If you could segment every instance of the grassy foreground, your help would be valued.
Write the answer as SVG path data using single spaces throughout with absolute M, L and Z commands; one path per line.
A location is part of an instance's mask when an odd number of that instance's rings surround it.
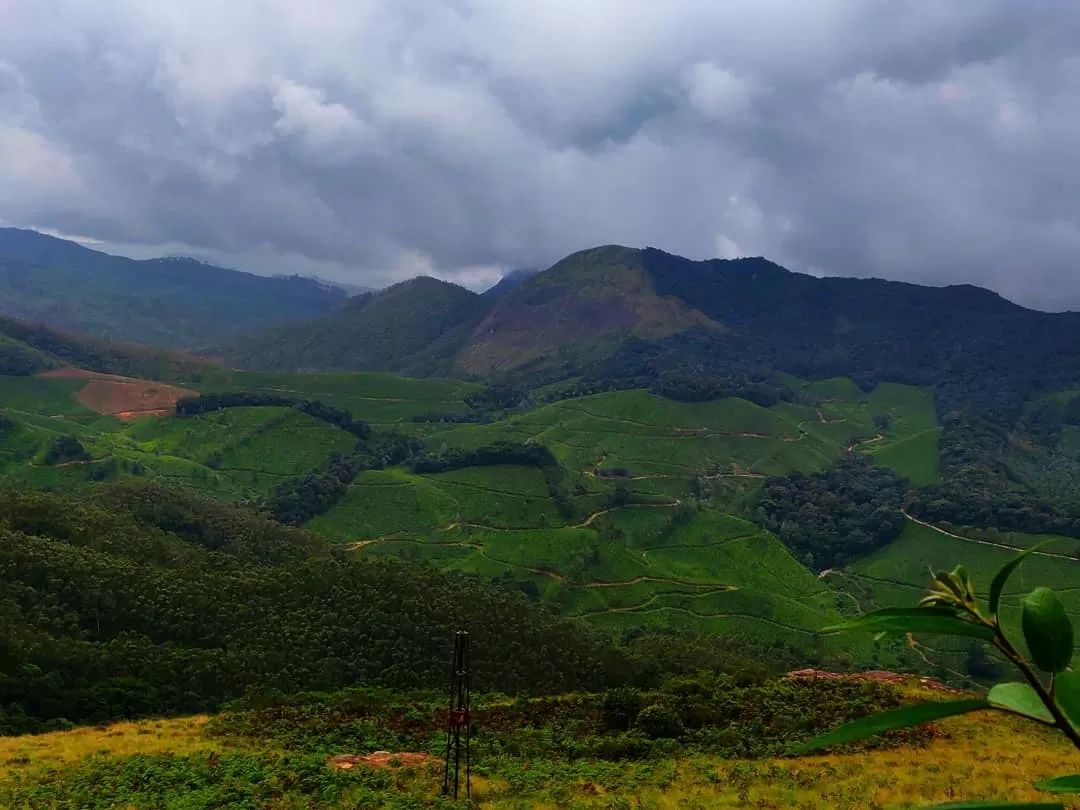
M 801 758 L 730 759 L 688 751 L 623 761 L 537 756 L 547 742 L 525 736 L 512 745 L 481 746 L 473 778 L 473 807 L 497 809 L 624 808 L 659 810 L 721 808 L 912 808 L 935 802 L 981 798 L 1039 799 L 1031 780 L 1080 769 L 1080 755 L 1051 734 L 1014 718 L 984 714 L 939 721 L 928 735 L 897 747 Z M 239 724 L 199 717 L 130 723 L 0 740 L 0 804 L 12 808 L 168 808 L 176 810 L 322 808 L 410 808 L 459 806 L 440 797 L 442 769 L 437 757 L 418 767 L 370 768 L 337 770 L 327 765 L 330 754 L 343 752 L 300 734 L 253 737 Z M 432 732 L 426 748 L 437 755 L 441 735 Z M 534 734 L 559 734 L 557 726 L 547 725 Z

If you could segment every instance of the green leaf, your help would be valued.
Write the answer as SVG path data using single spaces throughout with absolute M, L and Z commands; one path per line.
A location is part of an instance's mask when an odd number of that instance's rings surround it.
M 1022 552 L 1007 563 L 998 571 L 991 583 L 989 598 L 989 606 L 991 615 L 997 616 L 1002 593 L 1010 576 L 1026 557 L 1047 544 L 1050 541 L 1043 541 L 1032 546 Z
M 1056 803 L 1023 802 L 995 800 L 991 801 L 973 801 L 955 802 L 935 805 L 924 808 L 924 810 L 1067 810 L 1063 804 Z
M 807 743 L 792 749 L 791 754 L 800 755 L 836 745 L 875 736 L 887 731 L 912 727 L 943 718 L 991 708 L 990 703 L 984 700 L 967 699 L 954 701 L 932 702 L 902 708 L 872 715 L 845 725 L 819 736 Z
M 1074 670 L 1060 673 L 1055 678 L 1055 701 L 1074 728 L 1080 731 L 1080 672 Z
M 1074 635 L 1071 621 L 1063 604 L 1053 591 L 1045 587 L 1039 587 L 1022 600 L 1022 630 L 1034 663 L 1043 671 L 1057 673 L 1066 670 L 1071 662 L 1074 650 Z
M 985 640 L 992 640 L 995 636 L 995 631 L 991 628 L 961 619 L 952 608 L 921 607 L 919 608 L 897 608 L 880 610 L 868 613 L 841 624 L 825 628 L 822 632 L 847 632 L 862 631 L 878 633 L 933 633 L 973 637 Z
M 1052 715 L 1032 686 L 1026 683 L 1013 682 L 996 685 L 990 690 L 987 700 L 993 707 L 1004 710 L 1052 725 L 1056 722 Z
M 1065 776 L 1052 779 L 1037 783 L 1035 787 L 1040 790 L 1056 793 L 1080 793 L 1080 774 Z

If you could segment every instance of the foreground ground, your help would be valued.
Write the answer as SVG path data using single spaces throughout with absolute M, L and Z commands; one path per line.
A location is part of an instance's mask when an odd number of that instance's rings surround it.
M 732 760 L 702 755 L 655 757 L 643 761 L 555 760 L 513 755 L 509 750 L 481 756 L 472 782 L 474 808 L 689 808 L 912 808 L 931 803 L 972 799 L 1047 799 L 1029 786 L 1033 780 L 1080 771 L 1080 755 L 1051 734 L 998 715 L 980 715 L 940 722 L 929 740 L 915 746 L 816 757 Z M 437 756 L 417 767 L 403 767 L 392 757 L 388 767 L 332 768 L 325 753 L 304 753 L 293 744 L 224 737 L 206 717 L 127 723 L 34 736 L 0 739 L 0 801 L 11 808 L 263 808 L 458 807 L 440 797 L 442 766 Z M 440 735 L 432 734 L 429 751 L 438 754 Z

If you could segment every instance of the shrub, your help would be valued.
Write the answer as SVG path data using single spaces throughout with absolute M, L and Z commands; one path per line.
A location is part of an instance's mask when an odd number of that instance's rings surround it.
M 79 440 L 74 436 L 68 435 L 61 437 L 54 441 L 47 451 L 44 457 L 44 463 L 49 466 L 78 461 L 90 461 L 91 457 Z
M 684 726 L 677 712 L 669 706 L 662 704 L 653 704 L 642 710 L 637 718 L 636 725 L 643 733 L 651 739 L 677 738 L 684 733 Z
M 638 690 L 627 687 L 622 687 L 605 692 L 603 700 L 603 717 L 605 728 L 609 730 L 628 730 L 632 728 L 641 711 L 642 695 Z

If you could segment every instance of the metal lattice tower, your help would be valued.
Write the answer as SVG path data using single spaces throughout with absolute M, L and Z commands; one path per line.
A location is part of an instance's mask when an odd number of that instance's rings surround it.
M 455 636 L 450 701 L 448 717 L 443 793 L 457 800 L 459 796 L 461 761 L 463 751 L 465 763 L 465 797 L 471 799 L 471 749 L 469 643 L 469 634 L 465 631 L 458 631 Z

